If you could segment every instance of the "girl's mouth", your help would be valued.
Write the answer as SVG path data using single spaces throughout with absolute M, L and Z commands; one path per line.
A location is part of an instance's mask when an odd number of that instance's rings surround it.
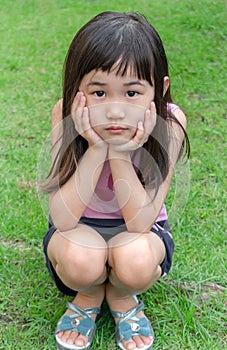
M 110 127 L 106 128 L 107 131 L 114 134 L 121 133 L 126 130 L 128 129 L 126 128 L 121 126 L 115 125 L 111 125 L 113 126 L 108 126 Z

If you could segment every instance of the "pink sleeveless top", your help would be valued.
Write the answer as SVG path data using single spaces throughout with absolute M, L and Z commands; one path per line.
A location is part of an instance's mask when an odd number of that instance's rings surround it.
M 118 204 L 117 198 L 116 198 L 113 185 L 113 181 L 110 168 L 109 161 L 105 161 L 105 162 L 99 179 L 94 193 L 88 206 L 84 211 L 83 216 L 90 218 L 111 219 L 117 219 L 122 218 L 122 214 Z M 162 208 L 156 221 L 167 220 L 168 217 L 165 205 L 163 204 Z M 168 104 L 168 111 L 171 112 L 179 107 L 173 104 Z M 134 166 L 139 166 L 139 159 L 135 157 L 134 162 Z

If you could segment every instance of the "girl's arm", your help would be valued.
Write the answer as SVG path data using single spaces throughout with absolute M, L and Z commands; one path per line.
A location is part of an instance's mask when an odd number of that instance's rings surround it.
M 84 100 L 81 104 L 81 98 L 76 97 L 74 105 L 75 113 L 72 112 L 73 117 L 77 130 L 82 136 L 88 140 L 89 146 L 79 163 L 75 172 L 67 182 L 58 190 L 50 194 L 49 201 L 50 214 L 54 224 L 60 231 L 70 230 L 76 226 L 85 209 L 89 203 L 94 192 L 97 183 L 100 176 L 107 153 L 107 146 L 90 127 L 87 107 L 84 109 Z M 54 107 L 52 115 L 52 130 L 53 144 L 55 143 L 61 129 L 62 113 L 62 103 L 60 100 Z M 61 147 L 60 141 L 56 144 Z M 55 155 L 57 151 L 55 148 Z
M 129 232 L 149 232 L 159 214 L 169 189 L 174 170 L 184 137 L 183 132 L 178 124 L 170 121 L 173 134 L 169 151 L 171 156 L 169 172 L 165 180 L 160 186 L 155 197 L 155 189 L 145 189 L 139 180 L 132 164 L 130 155 L 128 151 L 123 151 L 118 148 L 113 146 L 109 146 L 109 156 L 115 191 L 127 228 Z M 174 114 L 184 128 L 186 127 L 186 119 L 184 113 L 179 109 L 175 109 Z M 137 138 L 136 143 L 139 144 L 139 138 Z

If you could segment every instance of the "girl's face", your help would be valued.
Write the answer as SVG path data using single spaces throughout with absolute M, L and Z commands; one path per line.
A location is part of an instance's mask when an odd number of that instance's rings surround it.
M 122 143 L 127 142 L 134 136 L 139 121 L 143 122 L 146 109 L 150 109 L 150 104 L 154 99 L 155 90 L 154 83 L 152 87 L 146 80 L 139 80 L 137 76 L 132 75 L 130 68 L 123 77 L 120 74 L 116 76 L 116 68 L 114 68 L 109 72 L 104 72 L 100 70 L 93 70 L 83 77 L 80 85 L 79 90 L 83 92 L 86 98 L 86 105 L 89 109 L 90 123 L 94 130 L 108 143 Z

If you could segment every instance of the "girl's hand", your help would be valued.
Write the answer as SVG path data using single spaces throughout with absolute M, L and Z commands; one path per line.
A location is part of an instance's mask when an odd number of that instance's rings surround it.
M 90 147 L 94 146 L 103 147 L 104 141 L 99 135 L 95 132 L 90 123 L 88 107 L 87 109 L 86 104 L 86 98 L 83 93 L 84 92 L 78 92 L 75 97 L 71 108 L 71 113 L 75 126 L 75 128 L 79 134 L 87 140 Z
M 149 109 L 146 110 L 144 118 L 144 121 L 139 121 L 138 123 L 136 132 L 132 139 L 127 142 L 123 144 L 115 145 L 109 145 L 109 147 L 114 148 L 114 151 L 121 152 L 128 151 L 132 151 L 138 149 L 138 148 L 143 146 L 143 145 L 148 139 L 155 126 L 156 122 L 156 109 L 155 104 L 156 103 L 152 102 Z

